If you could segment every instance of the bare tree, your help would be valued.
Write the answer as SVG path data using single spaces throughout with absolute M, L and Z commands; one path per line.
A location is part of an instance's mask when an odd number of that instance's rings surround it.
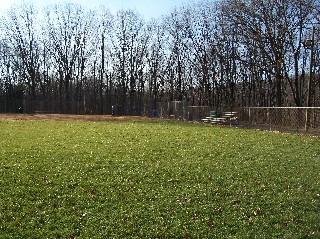
M 169 90 L 171 96 L 169 100 L 176 100 L 181 101 L 183 96 L 183 85 L 184 81 L 183 77 L 184 73 L 184 67 L 186 66 L 184 63 L 184 57 L 188 53 L 183 42 L 183 24 L 182 20 L 183 14 L 176 8 L 167 19 L 165 23 L 167 32 L 170 36 L 169 42 L 170 42 L 169 48 L 170 56 L 167 63 Z
M 149 93 L 150 103 L 152 111 L 154 116 L 157 115 L 157 102 L 163 100 L 165 88 L 165 68 L 167 57 L 165 48 L 168 37 L 165 33 L 165 28 L 162 22 L 158 22 L 153 19 L 147 25 L 147 30 L 146 34 L 150 37 L 150 43 L 148 48 L 147 59 L 147 78 L 149 78 L 149 82 L 146 83 L 149 87 L 148 91 L 145 93 Z M 144 88 L 147 79 L 140 81 L 141 86 Z
M 71 107 L 72 85 L 76 77 L 77 64 L 84 68 L 85 66 L 85 59 L 89 58 L 93 51 L 91 47 L 89 39 L 92 32 L 91 25 L 91 19 L 89 14 L 85 14 L 84 10 L 79 6 L 71 4 L 67 4 L 62 6 L 56 5 L 52 11 L 48 11 L 47 16 L 48 21 L 47 24 L 49 30 L 50 42 L 50 51 L 54 59 L 55 67 L 59 74 L 59 86 L 61 105 L 61 112 L 71 112 Z M 67 103 L 67 108 L 63 108 L 64 103 Z
M 33 103 L 36 98 L 36 90 L 39 78 L 40 68 L 40 52 L 41 50 L 39 41 L 39 37 L 36 26 L 37 26 L 37 13 L 35 8 L 31 5 L 25 4 L 19 7 L 14 8 L 9 11 L 7 16 L 4 21 L 5 31 L 6 35 L 8 39 L 8 44 L 10 44 L 11 52 L 16 55 L 16 63 L 19 67 L 20 78 L 27 85 L 30 92 L 31 102 Z M 34 110 L 32 105 L 30 111 Z
M 237 31 L 242 38 L 242 43 L 247 49 L 254 48 L 257 53 L 261 56 L 262 61 L 257 62 L 257 66 L 264 71 L 268 71 L 273 74 L 275 81 L 275 105 L 280 106 L 283 104 L 284 100 L 285 85 L 284 80 L 289 81 L 296 105 L 299 106 L 302 104 L 301 93 L 299 82 L 299 65 L 302 42 L 303 30 L 310 19 L 314 14 L 313 10 L 316 6 L 316 1 L 302 1 L 298 0 L 294 1 L 258 0 L 243 1 L 241 0 L 234 0 L 222 3 L 221 8 L 224 14 Z M 292 71 L 292 62 L 295 74 L 293 82 L 290 76 L 290 71 Z M 293 55 L 294 61 L 291 60 Z
M 139 14 L 130 10 L 125 11 L 123 10 L 118 12 L 115 21 L 115 26 L 112 43 L 113 45 L 113 68 L 117 76 L 116 86 L 118 95 L 121 96 L 121 101 L 118 107 L 119 112 L 124 113 L 135 114 L 136 103 L 135 102 L 135 97 L 139 82 L 138 77 L 140 72 L 144 67 L 146 63 L 146 53 L 149 40 L 149 36 L 145 34 L 145 25 L 144 21 Z M 127 93 L 129 97 L 127 102 Z
M 222 59 L 223 52 L 219 48 L 219 42 L 220 40 L 216 18 L 216 10 L 215 5 L 211 2 L 204 1 L 195 5 L 190 6 L 184 10 L 183 24 L 184 40 L 185 47 L 189 50 L 188 59 L 188 64 L 192 67 L 193 73 L 193 82 L 190 82 L 190 87 L 196 85 L 198 90 L 197 94 L 199 99 L 198 105 L 217 107 L 217 101 L 215 95 L 215 91 L 218 79 L 217 76 L 218 72 L 222 72 L 222 68 L 219 70 L 219 64 L 217 64 L 217 59 Z

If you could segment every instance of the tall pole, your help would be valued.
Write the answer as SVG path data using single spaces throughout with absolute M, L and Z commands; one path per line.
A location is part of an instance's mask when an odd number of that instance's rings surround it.
M 312 96 L 313 78 L 313 67 L 314 49 L 314 39 L 315 27 L 313 24 L 312 31 L 312 36 L 310 50 L 311 48 L 310 59 L 310 68 L 309 75 L 308 88 L 307 103 L 306 116 L 305 127 L 305 131 L 308 131 L 309 123 L 309 108 L 311 105 Z
M 105 70 L 105 48 L 105 40 L 104 31 L 102 34 L 102 38 L 101 55 L 101 64 L 100 87 L 100 114 L 103 115 L 104 109 L 103 111 L 104 106 L 103 91 L 104 78 Z

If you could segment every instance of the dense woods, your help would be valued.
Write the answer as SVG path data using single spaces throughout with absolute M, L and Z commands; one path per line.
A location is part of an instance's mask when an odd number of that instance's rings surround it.
M 1 15 L 0 23 L 0 112 L 17 112 L 30 113 L 41 111 L 59 113 L 137 115 L 155 116 L 173 107 L 175 102 L 181 102 L 186 106 L 200 106 L 216 109 L 238 108 L 252 106 L 320 106 L 320 2 L 316 0 L 231 0 L 211 1 L 207 0 L 181 6 L 162 18 L 146 20 L 137 11 L 123 10 L 113 14 L 106 7 L 93 11 L 73 4 L 57 5 L 38 10 L 35 6 L 26 4 L 13 8 Z

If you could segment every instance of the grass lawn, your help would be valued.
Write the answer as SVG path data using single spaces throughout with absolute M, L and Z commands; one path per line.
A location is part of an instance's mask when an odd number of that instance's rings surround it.
M 147 122 L 54 122 L 29 121 L 0 121 L 0 238 L 61 238 L 65 239 L 80 238 L 293 238 L 320 238 L 320 138 L 279 134 L 230 128 L 206 127 L 201 125 L 159 121 Z

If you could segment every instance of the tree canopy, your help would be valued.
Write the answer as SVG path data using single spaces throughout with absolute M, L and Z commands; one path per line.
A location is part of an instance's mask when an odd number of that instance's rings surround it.
M 132 10 L 122 10 L 113 15 L 108 8 L 101 8 L 93 11 L 74 4 L 55 5 L 41 10 L 30 4 L 24 4 L 3 13 L 0 20 L 0 112 L 15 112 L 19 110 L 28 113 L 40 110 L 63 113 L 94 114 L 110 114 L 114 105 L 120 115 L 148 115 L 171 102 L 181 101 L 190 106 L 207 106 L 213 109 L 255 106 L 320 106 L 320 53 L 319 49 L 320 4 L 318 0 L 228 0 L 215 1 L 205 0 L 190 4 L 185 4 L 163 17 L 146 21 L 141 14 Z

